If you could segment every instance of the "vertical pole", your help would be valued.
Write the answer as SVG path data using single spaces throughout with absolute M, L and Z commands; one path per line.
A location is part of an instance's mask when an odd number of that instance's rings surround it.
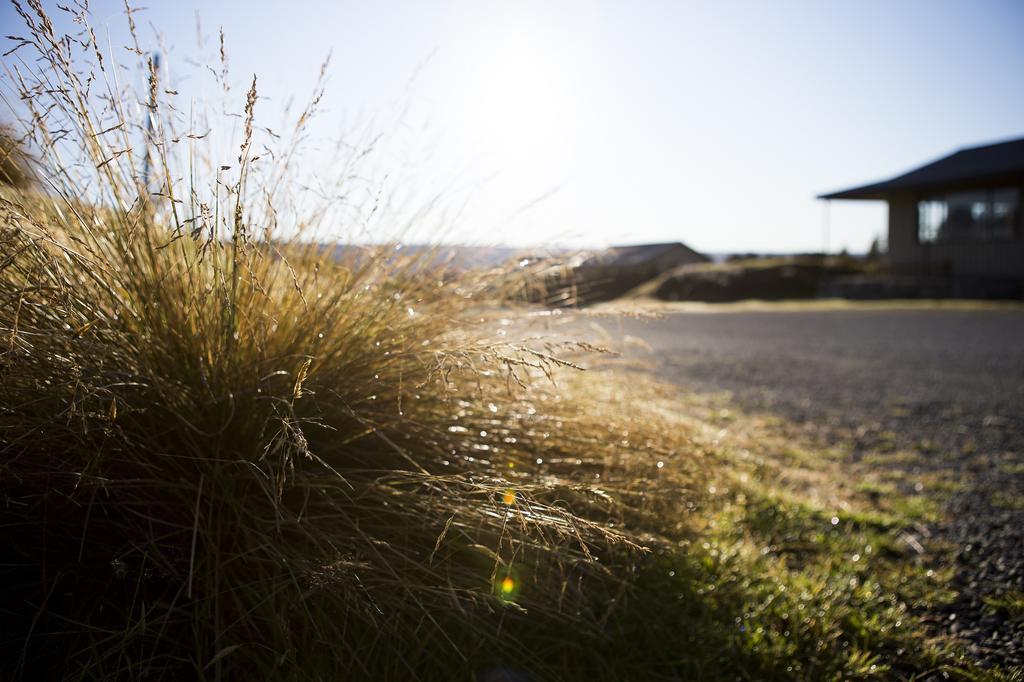
M 830 206 L 831 200 L 825 198 L 823 209 L 823 253 L 827 256 L 829 252 L 830 244 Z

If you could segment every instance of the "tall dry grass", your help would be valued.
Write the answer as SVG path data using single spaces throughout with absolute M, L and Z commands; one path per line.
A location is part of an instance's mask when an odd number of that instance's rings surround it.
M 340 261 L 313 237 L 341 215 L 374 225 L 375 202 L 341 210 L 327 199 L 315 204 L 301 188 L 298 149 L 319 101 L 319 89 L 285 135 L 259 128 L 259 81 L 231 90 L 225 60 L 210 69 L 230 106 L 227 117 L 203 117 L 140 47 L 130 11 L 130 50 L 102 46 L 83 5 L 48 13 L 36 0 L 15 4 L 24 24 L 5 63 L 15 134 L 31 153 L 32 188 L 6 188 L 0 202 L 0 524 L 3 529 L 0 655 L 4 679 L 413 679 L 468 678 L 507 668 L 529 670 L 540 679 L 613 676 L 606 647 L 643 553 L 637 527 L 656 529 L 661 522 L 652 491 L 672 489 L 664 506 L 695 498 L 696 465 L 676 453 L 684 439 L 668 416 L 619 403 L 613 388 L 575 376 L 574 348 L 509 340 L 495 332 L 491 310 L 511 282 L 507 272 L 456 276 L 423 252 L 408 257 L 389 244 Z M 339 163 L 357 165 L 367 149 L 355 147 Z M 317 195 L 344 196 L 344 185 Z M 671 475 L 653 464 L 672 460 Z

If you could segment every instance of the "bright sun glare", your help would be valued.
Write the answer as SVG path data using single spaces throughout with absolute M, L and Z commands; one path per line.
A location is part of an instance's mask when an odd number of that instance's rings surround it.
M 562 143 L 573 104 L 570 85 L 567 81 L 567 64 L 535 41 L 516 37 L 505 40 L 494 49 L 492 58 L 481 64 L 476 77 L 477 85 L 471 94 L 472 102 L 470 108 L 472 123 L 483 144 L 498 161 L 513 163 L 537 157 L 536 151 L 543 148 L 545 158 Z

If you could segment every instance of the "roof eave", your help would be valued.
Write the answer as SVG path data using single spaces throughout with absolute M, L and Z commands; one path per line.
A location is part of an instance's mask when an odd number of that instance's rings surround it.
M 894 194 L 911 192 L 918 193 L 939 192 L 1002 184 L 1019 185 L 1024 178 L 1024 174 L 1010 171 L 1001 173 L 983 174 L 961 178 L 951 178 L 927 182 L 914 182 L 900 181 L 899 179 L 818 195 L 818 199 L 885 200 Z
M 849 200 L 872 201 L 883 201 L 887 199 L 887 196 L 882 194 L 863 194 L 852 192 L 844 192 L 846 191 L 829 194 L 819 195 L 816 198 L 824 200 Z
M 886 200 L 888 193 L 883 188 L 876 184 L 859 187 L 818 195 L 817 198 L 827 200 L 837 199 L 858 200 Z

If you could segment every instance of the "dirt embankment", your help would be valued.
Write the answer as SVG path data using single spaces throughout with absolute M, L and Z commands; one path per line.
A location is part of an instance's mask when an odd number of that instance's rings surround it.
M 849 258 L 794 257 L 790 258 L 752 259 L 716 264 L 686 265 L 664 274 L 634 290 L 630 295 L 654 297 L 661 300 L 678 301 L 726 302 L 750 299 L 775 300 L 814 298 L 835 279 L 864 273 L 869 267 L 864 262 Z

